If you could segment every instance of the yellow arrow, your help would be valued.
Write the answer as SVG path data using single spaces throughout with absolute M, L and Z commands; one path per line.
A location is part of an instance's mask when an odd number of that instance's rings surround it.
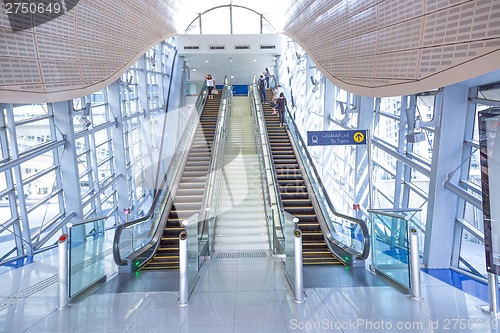
M 355 142 L 359 143 L 362 142 L 363 142 L 364 138 L 365 138 L 363 133 L 361 132 L 356 132 L 353 137 Z

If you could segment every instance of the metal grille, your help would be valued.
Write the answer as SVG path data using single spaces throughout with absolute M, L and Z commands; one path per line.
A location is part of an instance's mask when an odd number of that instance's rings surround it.
M 102 286 L 102 287 L 95 291 L 95 294 L 120 293 L 147 292 L 154 292 L 179 291 L 179 270 L 162 270 L 160 271 L 142 271 L 137 273 L 123 274 L 119 274 Z
M 304 288 L 321 288 L 344 287 L 354 287 L 377 286 L 388 286 L 385 282 L 365 269 L 364 267 L 352 268 L 341 266 L 305 266 L 303 271 L 304 273 Z
M 267 258 L 267 252 L 265 251 L 256 251 L 248 252 L 244 251 L 246 252 L 221 252 L 217 253 L 215 259 L 250 259 Z

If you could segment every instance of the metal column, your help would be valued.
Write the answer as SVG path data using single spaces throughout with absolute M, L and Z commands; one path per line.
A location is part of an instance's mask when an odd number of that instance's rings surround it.
M 410 267 L 410 271 L 411 285 L 410 283 L 411 291 L 411 297 L 415 299 L 422 299 L 421 293 L 420 272 L 419 254 L 418 237 L 417 231 L 415 227 L 409 227 L 409 235 Z
M 295 228 L 294 233 L 295 238 L 294 241 L 294 246 L 295 254 L 294 252 L 295 264 L 295 274 L 294 289 L 295 297 L 294 301 L 297 303 L 301 303 L 305 301 L 303 289 L 303 264 L 302 241 L 302 234 L 301 229 Z
M 68 235 L 64 234 L 59 237 L 58 244 L 58 305 L 57 309 L 62 309 L 68 306 L 68 299 L 69 295 L 68 284 Z
M 488 275 L 488 288 L 490 304 L 488 305 L 482 306 L 482 308 L 483 312 L 488 313 L 496 317 L 499 317 L 500 313 L 498 311 L 498 296 L 497 287 L 498 289 L 497 283 L 498 285 L 497 276 L 494 274 L 489 272 Z
M 189 303 L 188 276 L 188 262 L 187 258 L 188 254 L 187 241 L 187 231 L 182 231 L 179 235 L 179 288 L 180 294 L 179 301 L 179 305 L 184 307 L 188 305 Z

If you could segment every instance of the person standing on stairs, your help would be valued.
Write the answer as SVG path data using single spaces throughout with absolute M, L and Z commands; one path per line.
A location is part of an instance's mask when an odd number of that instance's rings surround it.
M 213 97 L 212 93 L 215 88 L 215 81 L 211 74 L 207 74 L 205 78 L 206 79 L 206 83 L 208 92 L 208 99 L 213 99 Z
M 264 78 L 265 76 L 266 86 L 268 88 L 270 88 L 270 80 L 271 74 L 268 68 L 265 68 L 265 71 L 263 72 Z
M 281 128 L 284 124 L 284 120 L 285 108 L 287 106 L 287 102 L 283 92 L 281 92 L 278 99 L 277 98 L 276 106 L 276 110 L 277 108 L 279 118 L 280 126 Z
M 266 90 L 266 85 L 265 80 L 263 75 L 260 75 L 260 77 L 257 83 L 258 87 L 259 94 L 261 99 L 261 103 L 267 103 Z
M 281 85 L 282 84 L 278 84 L 275 90 L 274 91 L 272 99 L 273 105 L 273 115 L 277 113 L 277 109 L 276 104 L 279 97 L 282 92 L 284 95 L 284 90 Z

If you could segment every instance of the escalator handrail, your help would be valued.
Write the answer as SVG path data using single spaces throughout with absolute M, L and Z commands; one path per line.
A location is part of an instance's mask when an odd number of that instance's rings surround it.
M 319 185 L 328 206 L 330 210 L 335 216 L 352 222 L 359 225 L 361 229 L 363 236 L 364 240 L 363 249 L 362 253 L 357 256 L 357 259 L 362 260 L 367 259 L 369 254 L 370 248 L 370 237 L 368 227 L 365 221 L 361 219 L 353 217 L 340 213 L 335 210 L 327 192 L 314 164 L 312 159 L 307 148 L 304 149 L 306 157 L 311 163 L 312 171 Z M 288 117 L 289 123 L 291 122 L 296 133 L 299 133 L 298 128 L 287 106 L 286 105 L 286 110 Z M 301 135 L 296 135 L 300 142 L 303 147 L 307 147 Z
M 116 228 L 115 235 L 113 241 L 113 257 L 116 264 L 120 266 L 126 266 L 128 262 L 121 258 L 119 244 L 120 246 L 120 240 L 123 230 L 145 222 L 155 217 L 155 209 L 165 189 L 168 176 L 173 168 L 179 166 L 175 166 L 171 163 L 168 168 L 154 197 L 153 202 L 147 214 L 140 218 L 120 224 Z M 192 112 L 189 119 L 188 124 L 194 121 L 194 117 L 200 117 L 202 108 L 199 106 L 204 105 L 204 101 L 206 98 L 206 83 L 205 83 L 195 103 L 196 111 Z M 167 203 L 172 193 L 172 188 L 170 185 L 166 198 Z M 191 129 L 186 126 L 181 137 L 190 134 L 186 132 Z M 162 142 L 167 132 L 167 131 L 163 131 L 162 136 Z M 182 156 L 187 153 L 187 150 L 183 150 Z M 192 130 L 197 129 L 193 125 Z M 176 179 L 175 175 L 172 179 Z M 133 251 L 135 252 L 141 251 L 139 250 Z M 178 170 L 174 173 L 177 174 Z
M 278 220 L 280 224 L 282 231 L 285 223 L 285 218 L 283 214 L 284 210 L 283 204 L 279 195 L 280 191 L 278 185 L 279 184 L 275 168 L 274 167 L 274 161 L 269 161 L 271 167 L 270 169 L 272 180 L 271 180 L 273 185 L 276 196 L 276 200 L 278 215 Z M 268 150 L 267 152 L 269 157 L 272 158 L 272 153 L 270 149 L 271 146 L 267 129 L 265 118 L 262 121 L 264 125 L 262 129 L 264 133 L 264 137 L 266 141 L 265 144 Z M 252 88 L 257 89 L 256 77 L 253 77 Z M 271 194 L 267 190 L 269 204 L 271 207 Z M 265 180 L 267 185 L 269 185 L 269 180 L 266 176 L 261 178 Z M 265 117 L 263 108 L 262 110 L 262 116 Z M 273 232 L 276 233 L 276 228 L 273 228 Z M 265 146 L 264 145 L 261 141 L 261 146 Z M 256 94 L 253 95 L 256 96 Z

